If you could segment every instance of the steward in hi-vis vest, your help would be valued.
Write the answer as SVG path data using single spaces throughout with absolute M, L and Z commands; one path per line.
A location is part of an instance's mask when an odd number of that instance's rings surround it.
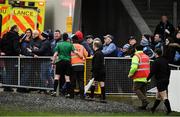
M 147 79 L 148 76 L 150 71 L 150 61 L 149 57 L 145 54 L 144 54 L 142 50 L 144 48 L 141 46 L 137 46 L 136 49 L 135 55 L 133 56 L 131 65 L 131 69 L 130 69 L 128 77 L 133 79 L 133 89 L 137 95 L 138 97 L 142 102 L 142 106 L 140 106 L 140 110 L 141 109 L 145 110 L 148 104 L 147 98 L 146 95 Z
M 84 65 L 86 58 L 88 55 L 88 53 L 85 48 L 81 45 L 79 40 L 77 36 L 75 35 L 73 36 L 72 37 L 73 45 L 75 49 L 77 52 L 78 53 L 73 53 L 72 51 L 71 56 L 72 71 L 72 75 L 71 80 L 73 88 L 73 93 L 74 91 L 74 90 L 76 87 L 76 81 L 77 81 L 80 91 L 80 98 L 83 99 L 84 99 Z

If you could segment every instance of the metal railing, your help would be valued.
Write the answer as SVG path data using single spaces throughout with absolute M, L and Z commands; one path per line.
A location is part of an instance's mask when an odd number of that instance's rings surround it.
M 0 56 L 0 82 L 1 86 L 16 87 L 30 88 L 37 89 L 41 89 L 52 90 L 53 88 L 53 83 L 54 71 L 51 67 L 51 57 L 40 57 L 36 58 L 30 57 L 23 57 L 15 56 L 17 57 Z M 128 75 L 131 63 L 131 58 L 130 58 L 108 57 L 106 58 L 105 59 L 106 81 L 106 93 L 109 94 L 133 94 L 132 89 L 132 80 L 127 77 Z M 92 78 L 91 67 L 92 69 L 92 58 L 91 60 L 90 58 L 86 60 L 85 79 L 87 84 L 88 80 Z M 180 66 L 170 64 L 172 70 L 180 70 Z M 153 81 L 148 85 L 148 89 L 149 89 L 155 86 L 154 85 Z
M 51 57 L 40 57 L 36 58 L 24 56 L 1 56 L 0 59 L 0 83 L 2 83 L 2 86 L 15 87 L 31 88 L 36 89 L 45 89 L 52 90 L 53 86 L 53 81 L 54 73 L 50 63 L 51 63 Z
M 123 57 L 105 57 L 105 61 L 106 79 L 106 93 L 109 94 L 134 94 L 132 89 L 133 83 L 132 79 L 128 78 L 128 74 L 130 69 L 131 63 L 131 58 Z M 86 62 L 86 74 L 85 76 L 87 81 L 86 82 L 92 77 L 91 70 L 91 60 L 89 57 Z M 152 81 L 148 84 L 147 90 L 151 89 L 151 88 L 155 87 L 155 85 L 154 80 L 150 80 Z M 171 70 L 180 70 L 180 66 L 170 64 Z M 151 62 L 153 62 L 152 59 Z

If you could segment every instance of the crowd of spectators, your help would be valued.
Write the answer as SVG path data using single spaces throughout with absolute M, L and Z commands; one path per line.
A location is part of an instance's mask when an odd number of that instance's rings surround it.
M 80 44 L 85 48 L 88 53 L 88 57 L 92 57 L 94 53 L 93 48 L 93 41 L 96 40 L 100 41 L 104 43 L 101 49 L 105 57 L 132 57 L 134 54 L 136 45 L 142 45 L 144 53 L 148 55 L 153 60 L 155 56 L 154 52 L 156 49 L 160 49 L 163 51 L 163 55 L 168 59 L 169 63 L 173 64 L 180 65 L 180 24 L 175 28 L 168 20 L 167 16 L 162 16 L 160 22 L 157 26 L 155 30 L 154 35 L 144 34 L 141 37 L 141 39 L 137 39 L 136 37 L 132 35 L 127 39 L 127 43 L 122 46 L 123 47 L 118 47 L 114 42 L 115 38 L 110 34 L 104 35 L 104 39 L 100 39 L 91 35 L 84 36 L 82 32 L 78 31 L 74 34 L 68 36 L 68 42 L 72 42 L 73 35 L 76 35 L 78 39 Z M 11 27 L 10 31 L 3 35 L 2 39 L 0 41 L 0 56 L 28 56 L 36 58 L 39 56 L 52 56 L 55 48 L 57 44 L 63 41 L 62 34 L 60 30 L 55 30 L 54 32 L 50 31 L 45 31 L 41 33 L 36 30 L 27 29 L 23 34 L 19 36 L 19 29 L 17 25 Z M 53 69 L 49 68 L 49 64 L 44 63 L 40 63 L 40 77 L 41 81 L 45 84 L 51 82 L 49 78 L 53 73 Z M 11 67 L 16 64 L 18 63 L 11 63 Z M 48 75 L 46 71 L 51 71 Z M 10 67 L 9 70 L 13 70 Z M 45 68 L 47 70 L 41 70 Z M 15 74 L 14 77 L 18 77 Z M 22 83 L 26 83 L 23 80 Z M 8 87 L 7 90 L 11 90 Z M 27 77 L 33 77 L 31 76 L 26 76 Z M 5 69 L 8 71 L 8 68 Z M 13 76 L 8 76 L 11 77 Z M 48 76 L 46 77 L 43 76 Z
M 135 51 L 135 46 L 140 44 L 143 48 L 144 53 L 148 55 L 151 59 L 155 59 L 155 55 L 154 51 L 158 49 L 161 49 L 163 52 L 163 56 L 166 57 L 171 64 L 180 65 L 180 23 L 175 29 L 174 27 L 168 20 L 167 16 L 162 16 L 161 19 L 160 23 L 157 25 L 155 30 L 154 35 L 147 34 L 143 34 L 141 37 L 141 39 L 136 39 L 132 34 L 129 38 L 126 45 L 125 43 L 124 46 L 120 47 L 121 48 L 116 47 L 117 48 L 117 52 L 116 56 L 119 57 L 132 57 Z M 113 49 L 115 47 L 109 46 L 109 48 Z M 109 44 L 104 44 L 107 45 L 103 47 L 106 48 L 108 47 L 105 47 Z M 140 41 L 139 43 L 137 42 Z
M 104 39 L 99 39 L 104 43 L 102 49 L 102 51 L 105 57 L 132 57 L 134 52 L 135 52 L 135 46 L 138 44 L 142 45 L 144 47 L 143 51 L 151 58 L 153 59 L 154 57 L 154 50 L 159 48 L 163 50 L 164 56 L 166 56 L 170 63 L 178 64 L 179 56 L 180 50 L 179 52 L 180 40 L 180 23 L 175 29 L 174 27 L 168 20 L 167 16 L 162 16 L 161 19 L 160 23 L 157 25 L 155 30 L 154 35 L 144 34 L 141 37 L 141 39 L 137 39 L 136 37 L 132 35 L 127 39 L 127 43 L 122 46 L 123 47 L 118 47 L 114 42 L 115 39 L 112 35 L 108 34 L 104 36 Z M 41 34 L 36 30 L 32 31 L 31 29 L 27 29 L 23 35 L 19 36 L 18 33 L 19 29 L 16 25 L 11 28 L 9 32 L 5 34 L 4 35 L 0 41 L 0 55 L 3 56 L 16 56 L 20 55 L 27 56 L 49 56 L 53 55 L 53 51 L 57 43 L 63 41 L 61 37 L 61 31 L 59 30 L 55 30 L 54 33 L 51 31 L 42 32 L 42 34 Z M 93 54 L 93 50 L 92 46 L 93 40 L 96 38 L 92 35 L 88 35 L 84 37 L 83 33 L 79 31 L 78 30 L 75 34 L 81 42 L 81 43 L 85 48 L 88 52 L 88 56 L 94 55 Z M 70 42 L 71 40 L 71 36 L 69 36 Z

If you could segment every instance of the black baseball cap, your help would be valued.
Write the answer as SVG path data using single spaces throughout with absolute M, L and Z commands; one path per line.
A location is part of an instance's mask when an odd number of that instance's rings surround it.
M 49 37 L 49 34 L 45 31 L 41 33 L 42 37 L 47 38 Z

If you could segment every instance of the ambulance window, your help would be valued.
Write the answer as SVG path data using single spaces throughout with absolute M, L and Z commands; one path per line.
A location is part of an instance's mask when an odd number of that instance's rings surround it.
M 28 6 L 34 7 L 35 6 L 35 2 L 30 2 L 29 1 Z
M 18 4 L 21 6 L 25 6 L 25 2 L 22 1 Z
M 2 25 L 2 15 L 0 15 L 0 35 L 1 37 Z
M 20 2 L 18 1 L 14 1 L 13 7 L 14 6 L 19 7 L 20 6 Z
M 0 0 L 0 4 L 5 4 L 5 0 Z

